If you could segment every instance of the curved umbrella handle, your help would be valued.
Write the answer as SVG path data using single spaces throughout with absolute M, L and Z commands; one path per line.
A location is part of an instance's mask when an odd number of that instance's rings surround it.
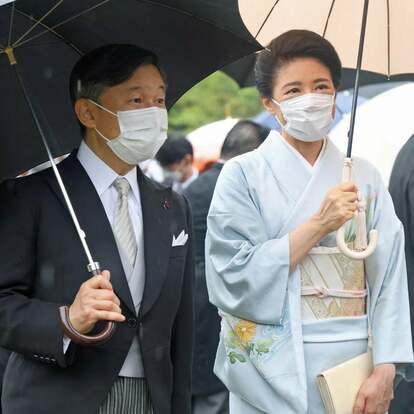
M 337 246 L 342 253 L 348 257 L 352 259 L 364 259 L 371 255 L 375 250 L 377 246 L 378 240 L 378 231 L 374 229 L 369 232 L 369 241 L 368 245 L 365 250 L 360 251 L 356 251 L 349 248 L 345 241 L 345 227 L 343 226 L 337 231 L 336 238 Z
M 358 195 L 359 205 L 357 213 L 357 220 L 356 245 L 356 250 L 350 249 L 345 241 L 345 225 L 338 229 L 336 236 L 336 240 L 338 248 L 343 254 L 352 259 L 364 259 L 371 255 L 376 249 L 378 241 L 378 234 L 377 230 L 373 229 L 369 232 L 369 243 L 367 243 L 365 211 L 365 204 L 361 199 L 360 193 Z M 352 174 L 352 159 L 348 157 L 344 159 L 342 182 L 350 182 Z
M 74 328 L 70 320 L 69 313 L 69 306 L 60 306 L 59 311 L 61 325 L 66 336 L 72 340 L 75 343 L 86 346 L 93 346 L 100 345 L 108 341 L 113 335 L 115 331 L 115 323 L 108 321 L 106 325 L 102 331 L 98 334 L 94 335 L 86 335 L 79 332 Z M 98 276 L 101 272 L 100 266 L 98 262 L 90 262 L 88 266 L 88 270 L 91 276 Z
M 94 346 L 102 344 L 108 341 L 113 335 L 115 331 L 115 326 L 114 322 L 108 322 L 103 330 L 99 334 L 93 335 L 86 335 L 82 334 L 76 330 L 73 326 L 70 321 L 69 314 L 69 306 L 63 306 L 59 308 L 60 319 L 62 327 L 66 336 L 72 340 L 75 343 L 86 346 Z

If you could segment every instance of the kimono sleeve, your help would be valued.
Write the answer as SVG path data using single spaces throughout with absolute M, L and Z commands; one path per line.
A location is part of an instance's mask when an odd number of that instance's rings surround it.
M 206 275 L 210 301 L 221 310 L 234 316 L 261 324 L 279 324 L 281 320 L 286 296 L 289 273 L 289 235 L 287 234 L 280 238 L 271 238 L 267 231 L 266 224 L 261 216 L 259 204 L 252 195 L 246 177 L 248 170 L 243 168 L 237 159 L 227 162 L 218 180 L 207 220 L 206 253 Z M 275 209 L 275 216 L 279 213 Z

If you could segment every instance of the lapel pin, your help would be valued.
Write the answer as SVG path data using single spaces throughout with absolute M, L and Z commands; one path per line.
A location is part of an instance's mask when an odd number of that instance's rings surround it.
M 172 206 L 171 201 L 166 199 L 166 200 L 163 201 L 162 206 L 164 210 L 169 210 Z

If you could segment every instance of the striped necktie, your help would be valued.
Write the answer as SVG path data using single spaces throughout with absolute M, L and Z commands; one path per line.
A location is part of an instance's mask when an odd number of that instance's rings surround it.
M 114 181 L 114 185 L 118 193 L 118 197 L 115 214 L 113 230 L 116 238 L 120 246 L 123 250 L 131 264 L 134 266 L 137 252 L 137 243 L 129 212 L 128 201 L 128 196 L 131 189 L 130 185 L 127 179 L 123 177 L 119 177 Z

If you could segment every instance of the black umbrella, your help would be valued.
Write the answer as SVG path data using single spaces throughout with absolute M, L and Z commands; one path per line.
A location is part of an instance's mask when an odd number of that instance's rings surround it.
M 79 223 L 53 158 L 69 152 L 78 146 L 81 138 L 73 115 L 68 92 L 68 78 L 72 67 L 83 53 L 107 43 L 132 43 L 153 51 L 158 55 L 166 70 L 169 81 L 168 102 L 169 107 L 187 90 L 208 75 L 224 65 L 261 48 L 244 27 L 239 14 L 236 0 L 99 0 L 18 0 L 0 8 L 0 81 L 3 104 L 0 114 L 0 180 L 13 176 L 49 159 L 63 194 L 88 260 L 88 271 L 92 274 L 100 274 L 99 264 L 94 261 Z M 108 323 L 103 331 L 95 336 L 80 335 L 70 324 L 67 307 L 61 307 L 61 317 L 66 335 L 76 342 L 87 344 L 96 344 L 107 340 L 114 331 L 114 323 Z
M 132 43 L 153 51 L 157 54 L 166 70 L 169 81 L 168 102 L 169 108 L 186 91 L 208 75 L 224 65 L 261 48 L 245 28 L 238 13 L 237 0 L 18 0 L 0 7 L 0 86 L 2 103 L 0 141 L 0 181 L 8 177 L 12 177 L 47 160 L 46 152 L 39 143 L 39 134 L 34 124 L 9 59 L 15 57 L 18 70 L 37 110 L 41 109 L 50 126 L 54 138 L 50 142 L 52 154 L 58 156 L 69 152 L 79 145 L 80 137 L 71 106 L 68 91 L 68 78 L 72 67 L 81 54 L 106 43 Z M 9 46 L 13 48 L 6 53 Z

